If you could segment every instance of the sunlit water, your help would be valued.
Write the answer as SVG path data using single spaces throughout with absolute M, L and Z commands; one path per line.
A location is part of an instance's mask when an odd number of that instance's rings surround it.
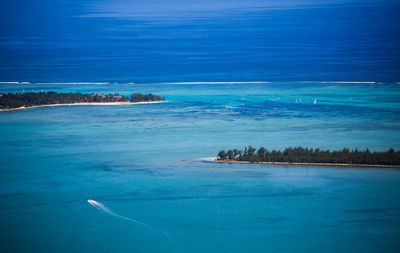
M 149 84 L 0 84 L 0 92 L 44 91 L 130 94 L 134 92 L 151 93 L 164 96 L 173 103 L 147 105 L 46 107 L 18 111 L 0 112 L 0 200 L 1 252 L 12 252 L 257 252 L 398 252 L 400 248 L 400 170 L 391 169 L 247 165 L 243 164 L 222 164 L 204 161 L 200 158 L 215 156 L 220 149 L 237 148 L 249 145 L 280 149 L 289 146 L 300 146 L 339 149 L 344 147 L 377 150 L 400 149 L 400 86 L 396 84 L 350 83 L 250 83 L 226 84 Z

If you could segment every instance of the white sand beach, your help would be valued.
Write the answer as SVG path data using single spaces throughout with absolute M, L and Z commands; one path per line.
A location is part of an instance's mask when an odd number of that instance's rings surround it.
M 168 103 L 173 101 L 150 101 L 148 102 L 103 102 L 83 103 L 79 103 L 59 104 L 55 104 L 41 105 L 26 107 L 22 107 L 6 109 L 0 109 L 0 111 L 8 111 L 21 110 L 35 108 L 46 107 L 65 106 L 85 105 L 95 105 L 93 106 L 102 105 L 136 105 L 151 104 Z

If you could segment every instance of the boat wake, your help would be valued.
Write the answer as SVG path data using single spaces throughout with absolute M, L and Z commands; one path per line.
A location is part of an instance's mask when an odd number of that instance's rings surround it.
M 170 235 L 166 232 L 159 229 L 153 227 L 137 220 L 123 216 L 120 215 L 114 212 L 106 206 L 103 204 L 94 200 L 89 199 L 88 202 L 89 204 L 93 206 L 100 211 L 121 219 L 129 221 L 139 225 L 152 231 L 154 231 L 161 234 L 168 239 L 170 239 Z

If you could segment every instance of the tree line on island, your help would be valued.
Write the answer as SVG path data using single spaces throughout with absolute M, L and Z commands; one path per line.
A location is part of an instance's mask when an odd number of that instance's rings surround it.
M 133 93 L 130 98 L 126 96 L 119 95 L 118 93 L 114 94 L 93 94 L 71 93 L 58 93 L 51 91 L 47 92 L 43 92 L 13 93 L 0 93 L 0 109 L 10 109 L 22 107 L 27 107 L 43 105 L 60 104 L 83 103 L 96 103 L 119 102 L 146 102 L 166 100 L 164 99 L 166 98 L 152 94 L 145 94 Z
M 287 148 L 283 151 L 275 150 L 270 151 L 263 147 L 257 149 L 249 145 L 242 150 L 235 149 L 226 151 L 222 150 L 218 152 L 217 160 L 224 161 L 241 161 L 253 163 L 266 162 L 300 163 L 322 163 L 345 164 L 385 165 L 400 165 L 400 151 L 395 151 L 392 147 L 388 151 L 378 152 L 372 152 L 368 149 L 364 150 L 350 150 L 346 148 L 338 151 L 320 150 L 319 148 L 313 149 L 298 147 L 293 148 L 291 147 Z

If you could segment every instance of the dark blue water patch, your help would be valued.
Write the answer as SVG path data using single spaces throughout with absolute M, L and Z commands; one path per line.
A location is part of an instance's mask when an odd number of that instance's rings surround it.
M 197 192 L 202 191 L 209 191 L 222 190 L 227 187 L 232 187 L 234 186 L 234 182 L 220 182 L 222 183 L 214 184 L 209 184 L 195 185 L 190 187 L 190 190 Z
M 350 183 L 354 183 L 361 184 L 370 183 L 370 180 L 369 180 L 362 178 L 352 178 L 336 176 L 321 176 L 320 178 L 328 180 L 334 182 Z M 349 167 L 343 166 L 326 166 L 326 168 L 335 168 L 339 170 L 353 169 L 356 167 L 348 166 Z M 365 168 L 359 168 L 362 169 L 367 169 Z
M 255 220 L 259 222 L 264 222 L 268 224 L 279 224 L 287 222 L 289 219 L 289 217 L 282 216 L 278 216 L 276 217 L 255 217 Z
M 259 171 L 247 170 L 243 171 L 239 171 L 235 170 L 236 171 L 232 171 L 231 174 L 234 175 L 238 176 L 242 178 L 262 179 L 264 179 L 272 176 L 273 174 L 269 172 L 267 171 L 269 170 Z M 261 167 L 260 169 L 262 169 Z
M 5 199 L 11 198 L 12 199 L 22 197 L 20 198 L 25 197 L 29 195 L 27 193 L 19 192 L 12 192 L 8 193 L 2 192 L 0 194 L 0 198 Z
M 358 219 L 354 220 L 343 220 L 340 222 L 345 223 L 379 223 L 386 222 L 389 220 L 385 219 Z
M 313 126 L 317 129 L 323 129 L 321 128 L 329 129 L 333 131 L 338 130 L 346 130 L 350 131 L 355 129 L 359 129 L 365 131 L 377 131 L 392 130 L 396 131 L 400 130 L 400 126 L 398 125 L 394 125 L 384 124 L 381 122 L 377 121 L 373 121 L 373 122 L 357 122 L 350 124 L 351 123 L 339 124 L 332 124 L 328 122 L 329 123 L 320 124 L 316 124 Z
M 94 166 L 91 168 L 95 168 L 94 169 L 103 171 L 108 172 L 114 171 L 113 167 L 105 164 L 100 165 Z
M 382 213 L 399 212 L 400 210 L 400 208 L 365 208 L 363 209 L 353 209 L 347 210 L 345 211 L 349 213 L 362 214 L 375 214 Z
M 264 194 L 243 194 L 221 195 L 214 195 L 180 196 L 176 196 L 168 197 L 170 196 L 160 197 L 128 197 L 130 196 L 124 197 L 102 197 L 102 199 L 113 201 L 167 201 L 202 200 L 226 199 L 260 198 L 289 197 L 309 196 L 314 194 L 306 191 L 291 191 L 289 192 L 284 192 Z
M 87 168 L 85 168 L 85 170 L 89 169 L 90 170 L 98 170 L 115 174 L 127 175 L 131 174 L 138 175 L 155 177 L 157 176 L 164 175 L 155 168 L 149 169 L 137 166 L 132 166 L 132 165 L 128 167 L 125 165 L 119 165 L 114 163 L 110 164 L 106 163 L 102 163 L 98 164 L 94 164 Z

